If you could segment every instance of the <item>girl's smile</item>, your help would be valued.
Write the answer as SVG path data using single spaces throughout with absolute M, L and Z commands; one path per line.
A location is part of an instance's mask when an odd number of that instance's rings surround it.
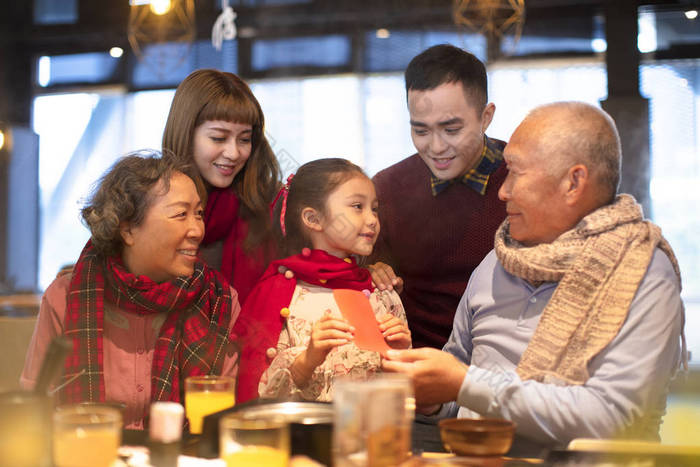
M 314 248 L 322 249 L 335 256 L 343 258 L 353 255 L 367 256 L 371 253 L 380 229 L 377 211 L 378 203 L 374 186 L 371 180 L 362 174 L 352 177 L 337 188 L 328 196 L 325 207 L 325 212 L 319 213 L 320 218 L 316 227 L 312 228 L 311 237 Z

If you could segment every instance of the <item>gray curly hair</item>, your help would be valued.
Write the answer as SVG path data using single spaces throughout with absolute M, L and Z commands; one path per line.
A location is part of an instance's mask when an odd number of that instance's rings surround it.
M 171 177 L 177 172 L 182 173 L 194 180 L 197 172 L 190 164 L 179 161 L 167 152 L 162 155 L 156 151 L 139 151 L 120 158 L 101 178 L 96 184 L 91 195 L 81 211 L 82 222 L 90 229 L 92 243 L 95 249 L 105 256 L 110 256 L 121 253 L 123 242 L 120 232 L 120 225 L 125 222 L 133 226 L 139 226 L 143 221 L 146 213 L 156 195 L 150 190 L 162 180 L 165 194 L 169 190 Z

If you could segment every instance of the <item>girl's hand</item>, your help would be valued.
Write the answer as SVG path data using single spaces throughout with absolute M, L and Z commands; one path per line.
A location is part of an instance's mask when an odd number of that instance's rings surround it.
M 316 368 L 322 364 L 328 354 L 333 348 L 349 343 L 353 339 L 355 330 L 347 321 L 331 316 L 330 310 L 326 310 L 323 316 L 313 325 L 310 339 L 306 350 L 298 356 L 292 365 L 290 371 L 297 387 L 303 387 L 307 384 Z
M 310 340 L 306 351 L 307 357 L 307 363 L 316 367 L 322 364 L 328 354 L 333 348 L 349 343 L 353 338 L 355 329 L 344 319 L 331 316 L 329 309 L 324 314 L 313 326 Z
M 405 323 L 395 316 L 388 313 L 378 318 L 379 327 L 385 340 L 389 346 L 395 349 L 408 349 L 411 345 L 411 334 L 409 329 Z

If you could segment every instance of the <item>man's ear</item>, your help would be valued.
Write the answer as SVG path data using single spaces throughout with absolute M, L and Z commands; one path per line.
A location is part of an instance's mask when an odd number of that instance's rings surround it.
M 570 167 L 565 178 L 566 190 L 565 196 L 566 198 L 567 204 L 574 204 L 580 200 L 588 188 L 590 183 L 589 172 L 587 167 L 582 164 L 577 164 L 571 167 Z
M 132 233 L 130 224 L 126 222 L 121 222 L 119 230 L 124 244 L 127 246 L 133 246 L 134 242 L 134 238 Z
M 313 231 L 322 231 L 321 219 L 320 215 L 316 209 L 309 207 L 307 207 L 302 210 L 301 215 L 302 221 L 305 227 Z
M 482 124 L 482 133 L 485 133 L 487 129 L 490 125 L 494 116 L 496 107 L 494 103 L 488 103 L 482 112 L 481 120 Z

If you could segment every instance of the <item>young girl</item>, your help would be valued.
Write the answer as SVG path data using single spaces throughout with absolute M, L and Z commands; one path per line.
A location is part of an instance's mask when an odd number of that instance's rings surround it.
M 178 86 L 170 110 L 163 137 L 163 150 L 171 152 L 180 159 L 194 163 L 202 180 L 197 181 L 206 188 L 205 232 L 200 255 L 210 266 L 221 271 L 238 292 L 241 304 L 266 268 L 266 263 L 275 256 L 276 250 L 268 206 L 281 187 L 280 172 L 276 158 L 264 134 L 264 117 L 260 106 L 247 84 L 234 74 L 210 69 L 201 69 L 193 72 Z
M 353 328 L 342 316 L 333 296 L 333 289 L 350 289 L 366 292 L 386 342 L 393 348 L 409 348 L 411 341 L 402 304 L 395 291 L 380 291 L 373 286 L 369 272 L 357 265 L 355 256 L 369 256 L 379 232 L 376 195 L 372 181 L 355 165 L 344 159 L 321 159 L 303 165 L 289 183 L 283 198 L 280 222 L 286 253 L 293 255 L 272 263 L 249 297 L 234 328 L 242 348 L 237 395 L 238 403 L 258 397 L 328 401 L 332 399 L 333 379 L 343 374 L 362 379 L 381 370 L 379 353 L 361 350 L 353 342 Z

